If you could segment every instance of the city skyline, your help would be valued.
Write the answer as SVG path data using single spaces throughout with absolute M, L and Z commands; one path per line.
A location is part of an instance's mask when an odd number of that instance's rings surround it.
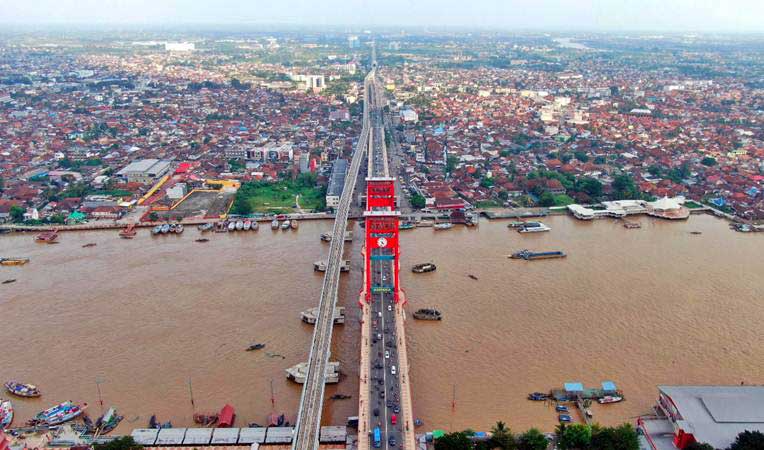
M 328 26 L 363 27 L 419 27 L 432 28 L 457 27 L 477 29 L 517 30 L 646 31 L 669 32 L 764 32 L 757 18 L 764 15 L 764 4 L 751 0 L 735 0 L 723 3 L 706 0 L 660 0 L 606 2 L 602 0 L 543 0 L 531 3 L 520 0 L 477 0 L 466 4 L 454 1 L 440 2 L 433 0 L 393 0 L 385 2 L 366 0 L 327 0 L 321 3 L 298 0 L 283 3 L 247 2 L 240 0 L 222 0 L 214 5 L 196 0 L 177 0 L 153 2 L 146 0 L 121 1 L 117 0 L 41 0 L 32 4 L 15 0 L 4 0 L 0 5 L 1 21 L 8 24 L 38 24 L 175 25 L 187 24 Z

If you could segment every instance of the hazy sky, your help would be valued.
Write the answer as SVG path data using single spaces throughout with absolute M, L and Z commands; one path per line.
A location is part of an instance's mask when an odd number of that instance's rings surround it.
M 485 27 L 505 29 L 550 29 L 696 31 L 764 31 L 764 0 L 0 0 L 0 23 L 131 23 L 144 24 L 167 23 L 283 23 L 304 25 L 411 26 L 450 26 Z

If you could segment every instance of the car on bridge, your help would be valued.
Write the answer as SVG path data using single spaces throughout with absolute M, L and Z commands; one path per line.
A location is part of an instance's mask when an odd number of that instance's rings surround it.
M 396 375 L 396 366 L 392 365 L 394 366 L 391 366 L 391 373 L 392 375 Z

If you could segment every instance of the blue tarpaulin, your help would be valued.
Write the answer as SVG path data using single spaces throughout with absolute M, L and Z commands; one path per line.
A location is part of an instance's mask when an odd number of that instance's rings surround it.
M 585 389 L 584 388 L 583 384 L 579 382 L 568 382 L 564 383 L 564 388 L 566 392 L 581 392 Z
M 611 381 L 603 381 L 602 383 L 602 387 L 603 391 L 609 392 L 613 392 L 617 391 L 617 388 L 615 383 Z

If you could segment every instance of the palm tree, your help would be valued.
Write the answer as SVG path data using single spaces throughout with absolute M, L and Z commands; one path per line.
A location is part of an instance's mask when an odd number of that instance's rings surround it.
M 495 449 L 497 447 L 503 450 L 513 450 L 516 446 L 515 438 L 511 431 L 503 421 L 498 421 L 491 429 L 492 434 L 491 443 Z

